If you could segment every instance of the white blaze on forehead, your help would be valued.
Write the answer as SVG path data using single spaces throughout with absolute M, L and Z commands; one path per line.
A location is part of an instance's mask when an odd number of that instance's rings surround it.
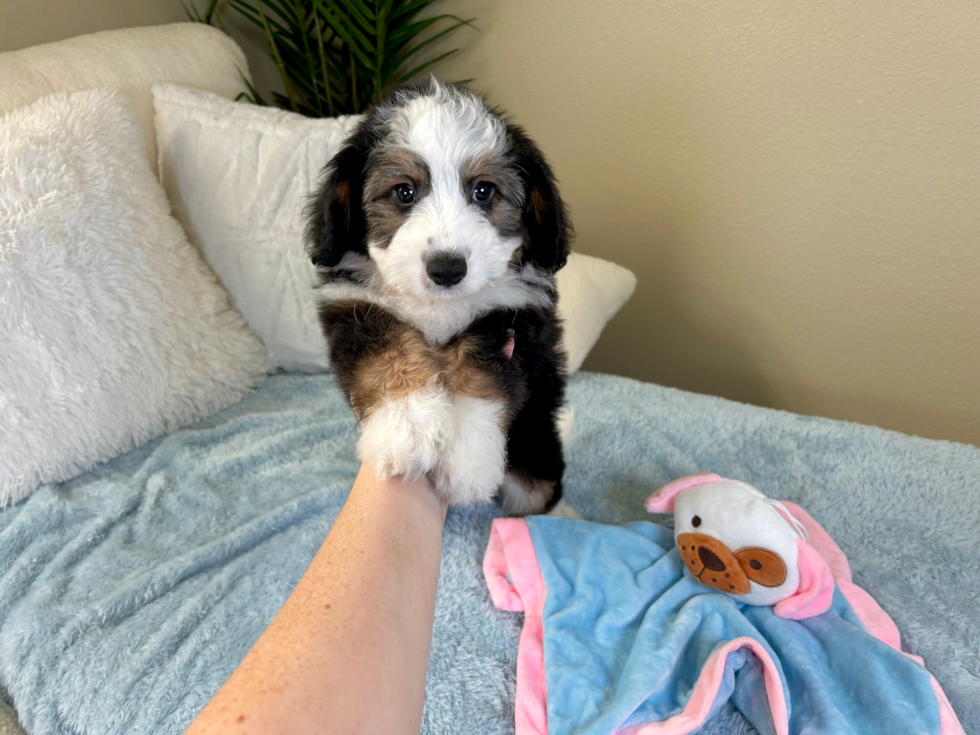
M 389 143 L 412 151 L 422 156 L 429 167 L 433 180 L 433 189 L 449 186 L 456 187 L 461 167 L 479 155 L 489 153 L 504 153 L 508 133 L 502 121 L 488 111 L 480 99 L 470 94 L 440 85 L 433 80 L 429 93 L 409 100 L 394 112 L 389 124 Z

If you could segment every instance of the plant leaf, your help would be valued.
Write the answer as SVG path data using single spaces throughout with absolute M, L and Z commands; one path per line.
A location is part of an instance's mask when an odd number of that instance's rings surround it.
M 264 0 L 257 0 L 257 8 L 265 30 L 268 40 L 276 65 L 280 72 L 292 109 L 297 112 L 297 105 L 292 90 L 286 68 L 278 48 L 275 37 L 270 27 L 266 16 L 263 9 L 263 4 Z
M 409 58 L 427 46 L 433 43 L 457 29 L 463 25 L 469 25 L 464 21 L 459 21 L 448 28 L 420 43 L 412 47 L 406 52 L 397 57 L 391 67 L 392 71 L 397 69 Z
M 316 5 L 311 3 L 311 11 L 314 28 L 315 28 L 319 59 L 320 59 L 322 80 L 324 88 L 324 92 L 329 114 L 332 118 L 334 114 L 333 96 L 330 89 L 330 77 L 327 64 L 320 19 L 317 14 Z
M 361 44 L 369 50 L 372 46 L 371 42 L 353 25 L 349 18 L 345 19 L 343 15 L 338 13 L 337 17 L 333 14 L 338 11 L 332 0 L 312 0 L 320 9 L 325 20 L 343 41 L 348 50 L 352 50 L 362 64 L 370 69 L 374 66 L 373 62 L 366 54 Z M 355 36 L 361 37 L 355 41 Z
M 270 102 L 312 117 L 356 113 L 378 98 L 394 83 L 408 81 L 455 53 L 457 49 L 441 53 L 434 58 L 419 58 L 434 53 L 437 44 L 463 25 L 472 26 L 472 20 L 445 13 L 418 20 L 417 16 L 435 0 L 180 0 L 189 18 L 220 21 L 219 10 L 229 5 L 249 22 L 263 31 L 284 87 L 284 94 L 273 93 Z M 242 98 L 262 102 L 256 90 L 250 86 Z M 199 12 L 193 3 L 207 3 L 207 13 Z M 414 60 L 419 63 L 409 70 L 404 68 Z
M 243 97 L 253 104 L 263 106 L 267 106 L 267 104 L 249 80 L 236 64 L 236 69 L 240 76 L 248 91 L 240 93 L 235 99 L 238 100 Z
M 389 22 L 393 22 L 400 19 L 403 24 L 405 22 L 404 17 L 407 13 L 409 19 L 413 17 L 424 8 L 433 3 L 433 0 L 413 0 L 393 13 L 389 17 Z
M 399 79 L 399 83 L 407 81 L 438 62 L 456 53 L 459 49 L 457 48 L 436 57 L 416 67 L 402 75 Z
M 283 22 L 295 27 L 301 24 L 301 17 L 296 14 L 295 9 L 291 8 L 287 3 L 279 2 L 279 0 L 261 0 L 279 15 Z
M 444 15 L 435 16 L 424 20 L 411 23 L 392 33 L 389 37 L 392 43 L 405 38 L 412 38 L 416 36 L 426 28 L 450 16 Z
M 375 31 L 375 17 L 373 12 L 362 13 L 358 7 L 353 4 L 352 0 L 337 0 L 343 7 L 338 8 L 338 13 L 348 20 L 354 19 L 362 30 L 367 33 L 373 34 Z
M 260 28 L 264 30 L 264 26 L 255 8 L 242 0 L 229 0 L 229 5 Z M 275 19 L 269 19 L 267 16 L 267 21 L 272 28 L 277 32 L 284 35 L 288 35 L 288 30 Z

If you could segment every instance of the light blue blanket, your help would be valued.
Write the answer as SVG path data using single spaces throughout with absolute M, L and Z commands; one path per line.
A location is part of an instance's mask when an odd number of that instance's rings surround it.
M 22 504 L 0 512 L 0 696 L 13 702 L 31 734 L 180 733 L 236 666 L 280 606 L 320 545 L 356 474 L 355 421 L 330 376 L 273 376 L 243 402 L 190 428 L 148 444 L 74 481 L 43 487 Z M 576 419 L 567 453 L 566 495 L 586 519 L 617 523 L 646 518 L 642 503 L 652 490 L 673 479 L 702 469 L 745 480 L 768 495 L 800 503 L 836 540 L 851 561 L 855 582 L 869 591 L 898 623 L 905 648 L 920 655 L 941 683 L 967 732 L 980 734 L 980 449 L 922 440 L 865 427 L 780 413 L 608 376 L 581 374 L 569 386 Z M 423 727 L 424 733 L 512 733 L 516 655 L 522 617 L 493 609 L 480 567 L 495 509 L 478 508 L 451 512 L 447 522 Z M 706 725 L 706 733 L 750 733 L 748 723 L 729 705 Z
M 546 516 L 495 520 L 484 566 L 493 599 L 500 609 L 525 611 L 518 667 L 517 709 L 522 713 L 516 732 L 530 735 L 558 735 L 603 735 L 641 731 L 653 722 L 664 735 L 689 735 L 730 699 L 761 734 L 800 733 L 830 735 L 956 734 L 956 727 L 941 728 L 940 705 L 927 670 L 869 632 L 840 589 L 835 589 L 826 612 L 798 620 L 778 617 L 771 606 L 752 606 L 705 586 L 689 573 L 676 549 L 673 529 L 650 522 L 634 522 L 621 526 Z

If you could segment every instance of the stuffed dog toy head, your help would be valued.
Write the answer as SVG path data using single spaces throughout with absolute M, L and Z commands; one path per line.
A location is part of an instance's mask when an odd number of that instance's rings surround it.
M 732 596 L 740 602 L 751 605 L 773 605 L 776 616 L 792 619 L 802 619 L 826 612 L 832 602 L 834 583 L 828 564 L 809 543 L 806 530 L 782 503 L 770 499 L 750 484 L 703 473 L 678 479 L 659 489 L 647 499 L 646 508 L 649 512 L 674 514 L 676 547 L 687 571 L 701 583 Z

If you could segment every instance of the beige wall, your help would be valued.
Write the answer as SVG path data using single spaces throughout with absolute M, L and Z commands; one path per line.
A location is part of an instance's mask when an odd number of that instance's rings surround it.
M 881 425 L 901 431 L 980 444 L 980 8 L 974 0 L 941 3 L 755 0 L 719 2 L 554 0 L 471 2 L 454 11 L 479 18 L 470 48 L 440 70 L 446 78 L 472 78 L 529 129 L 553 161 L 578 230 L 577 249 L 624 263 L 639 277 L 638 293 L 601 339 L 585 366 L 761 405 Z
M 182 21 L 188 19 L 178 0 L 0 0 L 0 51 L 9 51 L 102 30 Z
M 578 229 L 577 249 L 628 264 L 640 277 L 637 293 L 597 346 L 585 367 L 778 408 L 878 424 L 911 433 L 980 444 L 980 12 L 975 1 L 853 3 L 842 0 L 725 2 L 540 0 L 462 0 L 439 8 L 478 19 L 479 32 L 464 31 L 452 39 L 470 46 L 439 70 L 445 78 L 472 78 L 529 129 L 553 161 Z M 0 0 L 0 51 L 105 28 L 183 20 L 177 0 Z M 261 90 L 275 83 L 275 73 L 265 61 L 260 40 L 231 28 L 248 53 Z

